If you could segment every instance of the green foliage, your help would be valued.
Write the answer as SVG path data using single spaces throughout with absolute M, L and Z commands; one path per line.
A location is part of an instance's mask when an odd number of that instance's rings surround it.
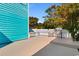
M 55 23 L 51 20 L 52 21 L 48 20 L 45 20 L 47 21 L 44 21 L 43 25 L 44 29 L 53 29 L 54 27 L 53 23 Z
M 78 35 L 79 29 L 79 4 L 77 3 L 67 3 L 69 4 L 65 3 L 67 4 L 63 3 L 65 4 L 59 5 L 61 6 L 53 5 L 50 7 L 45 11 L 48 15 L 47 14 L 45 18 L 44 16 L 45 20 L 44 23 L 38 23 L 38 21 L 39 19 L 35 17 L 29 17 L 29 25 L 31 28 L 44 29 L 53 29 L 59 27 L 60 27 L 69 31 L 70 32 L 73 39 L 74 40 L 78 41 L 78 39 L 76 37 L 77 33 Z M 78 36 L 77 35 L 77 37 L 78 37 Z
M 69 31 L 70 32 L 73 39 L 73 40 L 77 40 L 75 39 L 75 35 L 79 32 L 79 4 L 75 3 L 71 4 L 73 3 L 68 3 L 70 4 L 63 4 L 59 6 L 57 6 L 53 5 L 46 10 L 46 12 L 48 15 L 49 17 L 48 18 L 49 22 L 51 17 L 54 22 L 54 23 L 51 24 L 56 25 L 58 26 L 54 27 L 55 28 L 59 26 Z M 54 19 L 55 19 L 55 20 L 54 21 Z
M 38 23 L 37 27 L 35 28 L 39 29 L 43 29 L 44 27 L 43 28 L 43 23 Z
M 36 26 L 38 25 L 37 21 L 38 23 L 38 18 L 34 17 L 29 17 L 29 24 L 30 28 L 36 28 Z

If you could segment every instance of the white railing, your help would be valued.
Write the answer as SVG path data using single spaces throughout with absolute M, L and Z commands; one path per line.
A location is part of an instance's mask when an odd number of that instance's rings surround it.
M 33 29 L 32 28 L 33 32 L 30 32 L 30 36 L 50 36 L 54 37 L 52 36 L 60 37 L 61 37 L 61 36 L 66 38 L 70 38 L 71 36 L 68 32 L 67 30 L 62 30 L 62 31 L 58 29 Z

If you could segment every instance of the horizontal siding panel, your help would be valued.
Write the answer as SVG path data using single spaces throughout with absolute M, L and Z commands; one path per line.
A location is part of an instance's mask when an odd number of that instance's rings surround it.
M 18 3 L 0 3 L 0 32 L 4 34 L 10 41 L 14 41 L 23 39 L 28 38 L 28 11 L 27 13 L 28 9 L 28 5 L 27 4 L 25 5 Z M 1 42 L 4 43 L 9 41 L 1 37 L 0 42 L 1 44 Z

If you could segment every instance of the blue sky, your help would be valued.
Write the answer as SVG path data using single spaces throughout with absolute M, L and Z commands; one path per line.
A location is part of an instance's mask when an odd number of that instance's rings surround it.
M 30 3 L 29 6 L 29 16 L 31 16 L 39 18 L 39 22 L 42 22 L 40 23 L 44 22 L 44 20 L 43 16 L 47 15 L 45 12 L 45 10 L 49 7 L 54 4 L 55 5 L 61 5 L 58 3 Z

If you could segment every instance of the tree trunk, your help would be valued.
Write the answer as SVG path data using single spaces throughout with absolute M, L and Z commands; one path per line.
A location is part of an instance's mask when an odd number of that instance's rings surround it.
M 71 38 L 72 36 L 73 41 L 76 41 L 75 37 L 75 33 L 71 33 Z
M 79 35 L 78 33 L 75 37 L 75 33 L 71 33 L 71 35 L 73 39 L 73 41 L 79 41 Z M 77 49 L 79 53 L 79 48 L 77 48 Z

